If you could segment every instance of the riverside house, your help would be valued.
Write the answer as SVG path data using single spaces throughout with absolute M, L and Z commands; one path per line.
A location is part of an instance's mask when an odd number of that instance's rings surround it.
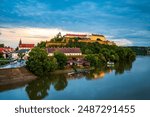
M 55 51 L 56 53 L 57 51 L 63 53 L 68 57 L 67 66 L 65 67 L 69 67 L 73 65 L 76 65 L 80 67 L 83 66 L 90 66 L 90 63 L 83 58 L 82 53 L 80 49 L 81 48 L 48 48 L 46 49 L 48 53 L 48 56 L 53 56 Z
M 2 54 L 4 58 L 8 58 L 10 56 L 11 52 L 15 51 L 14 50 L 13 48 L 9 47 L 1 47 L 0 50 L 1 55 Z
M 29 56 L 29 52 L 32 51 L 30 50 L 34 48 L 34 44 L 26 44 L 22 43 L 21 38 L 18 46 L 18 50 L 14 51 L 12 54 L 12 58 L 15 59 L 19 59 L 19 55 L 18 57 L 19 53 L 21 55 L 22 53 L 23 57 L 22 59 L 27 60 Z
M 56 51 L 63 53 L 67 56 L 82 56 L 82 52 L 81 52 L 80 48 L 68 48 L 64 47 L 66 48 L 48 48 L 46 49 L 48 53 L 48 56 L 53 56 L 54 52 L 58 52 Z
M 15 59 L 19 59 L 19 56 L 17 55 L 22 54 L 23 56 L 23 58 L 21 59 L 27 60 L 29 56 L 30 49 L 20 49 L 22 50 L 18 50 L 12 53 L 12 58 Z

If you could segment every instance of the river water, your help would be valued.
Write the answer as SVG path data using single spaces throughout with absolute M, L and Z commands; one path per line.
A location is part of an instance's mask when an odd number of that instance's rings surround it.
M 18 88 L 6 90 L 1 90 L 0 93 L 0 99 L 3 100 L 3 99 L 10 100 L 27 100 L 31 99 L 58 100 L 119 100 L 125 100 L 150 99 L 150 56 L 137 56 L 136 60 L 132 63 L 127 63 L 129 62 L 118 64 L 114 67 L 110 67 L 102 66 L 98 69 L 94 70 L 89 73 L 82 74 L 78 74 L 73 76 L 69 76 L 66 74 L 53 75 L 39 79 L 38 79 Z

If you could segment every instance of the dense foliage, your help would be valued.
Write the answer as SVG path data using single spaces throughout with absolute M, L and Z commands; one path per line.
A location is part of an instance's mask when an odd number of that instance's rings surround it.
M 25 55 L 24 53 L 18 53 L 19 60 L 20 58 L 22 60 Z
M 8 62 L 10 61 L 6 61 L 9 59 L 5 59 L 2 53 L 0 53 L 0 66 L 3 65 L 10 63 Z
M 137 55 L 150 55 L 149 50 L 150 52 L 150 47 L 143 47 L 135 46 L 131 46 L 127 48 L 131 48 Z
M 60 52 L 55 52 L 54 54 L 54 58 L 56 58 L 58 66 L 58 69 L 64 69 L 65 65 L 66 67 L 67 62 L 67 58 L 65 54 Z
M 46 42 L 42 41 L 41 42 L 37 44 L 37 47 L 41 48 L 45 48 L 46 46 Z
M 26 67 L 32 72 L 36 75 L 40 76 L 44 74 L 52 71 L 55 70 L 57 66 L 56 65 L 56 61 L 53 57 L 51 60 L 48 56 L 47 52 L 43 49 L 37 47 L 33 49 L 32 50 L 29 54 L 30 57 L 29 58 L 26 64 L 27 64 Z
M 0 54 L 0 58 L 3 58 L 3 54 L 1 52 Z
M 44 49 L 37 47 L 33 49 L 32 50 L 29 54 L 30 57 L 29 58 L 27 62 L 25 63 L 27 64 L 26 67 L 32 72 L 36 75 L 41 76 L 44 74 L 46 74 L 57 69 L 63 69 L 65 66 L 67 62 L 67 58 L 64 54 L 59 52 L 55 52 L 53 57 L 48 57 L 48 53 L 44 50 L 46 49 Z
M 116 62 L 128 61 L 132 61 L 134 60 L 136 55 L 135 52 L 131 51 L 133 50 L 129 48 L 120 47 L 113 45 L 114 46 L 107 45 L 103 45 L 96 42 L 94 43 L 75 42 L 69 41 L 69 44 L 68 42 L 67 47 L 79 47 L 81 49 L 82 53 L 86 55 L 86 57 L 85 57 L 91 64 L 91 66 L 97 66 L 97 65 L 105 63 L 109 61 Z
M 0 44 L 0 47 L 4 47 L 4 44 Z
M 58 41 L 58 43 L 63 41 L 64 38 L 63 37 L 60 32 L 59 32 L 55 37 L 50 40 L 50 42 L 51 42 L 57 43 Z

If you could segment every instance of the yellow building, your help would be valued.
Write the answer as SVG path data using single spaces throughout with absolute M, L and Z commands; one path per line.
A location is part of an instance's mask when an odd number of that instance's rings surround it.
M 104 35 L 92 34 L 90 37 L 91 40 L 94 41 L 106 41 L 106 37 L 105 39 Z
M 66 46 L 66 43 L 58 43 L 50 42 L 46 42 L 46 47 L 56 47 L 63 46 L 61 47 Z
M 76 39 L 78 39 L 78 42 L 92 43 L 97 42 L 101 44 L 112 45 L 117 45 L 113 42 L 108 40 L 107 41 L 104 35 L 96 34 L 67 34 L 63 36 L 63 42 L 58 42 L 60 43 L 56 42 L 58 43 L 54 42 L 46 42 L 46 47 L 61 46 L 63 47 L 64 46 L 70 41 L 68 40 L 72 40 L 73 43 L 75 40 Z

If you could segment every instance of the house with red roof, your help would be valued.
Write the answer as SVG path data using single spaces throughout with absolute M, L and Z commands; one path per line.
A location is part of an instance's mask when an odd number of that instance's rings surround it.
M 7 58 L 10 54 L 10 53 L 14 51 L 14 49 L 10 47 L 0 47 L 0 54 L 2 54 L 4 58 Z
M 35 45 L 33 44 L 25 44 L 21 42 L 23 41 L 20 40 L 18 48 L 19 50 L 24 49 L 30 49 L 31 51 L 32 47 L 33 49 Z

